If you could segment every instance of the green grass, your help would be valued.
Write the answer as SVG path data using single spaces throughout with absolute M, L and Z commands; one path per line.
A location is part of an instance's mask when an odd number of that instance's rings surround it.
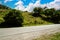
M 30 14 L 32 13 L 24 12 L 22 13 L 23 19 L 23 26 L 31 26 L 42 25 L 49 24 L 53 24 L 50 22 L 48 22 L 44 20 L 40 17 L 34 17 Z
M 32 39 L 35 40 L 60 40 L 60 33 L 54 33 L 56 34 L 44 35 L 43 34 L 40 38 Z

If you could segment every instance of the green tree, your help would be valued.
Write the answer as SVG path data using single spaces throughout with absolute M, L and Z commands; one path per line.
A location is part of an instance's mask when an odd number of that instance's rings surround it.
M 55 9 L 53 8 L 49 9 L 46 9 L 44 12 L 44 14 L 48 17 L 53 17 L 55 14 Z
M 33 12 L 33 16 L 38 17 L 36 16 L 40 16 L 41 13 L 42 15 L 43 9 L 39 7 L 35 7 L 37 8 L 34 8 Z
M 20 12 L 21 11 L 15 10 L 11 10 L 4 18 L 5 22 L 0 25 L 4 26 L 3 25 L 6 27 L 17 27 L 22 26 L 23 18 Z
M 60 23 L 60 10 L 56 10 L 55 14 L 53 18 L 55 22 L 56 23 Z

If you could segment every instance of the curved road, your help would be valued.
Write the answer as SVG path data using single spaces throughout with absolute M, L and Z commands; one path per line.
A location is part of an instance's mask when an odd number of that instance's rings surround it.
M 0 28 L 0 40 L 33 40 L 31 39 L 36 38 L 44 34 L 49 34 L 57 32 L 60 32 L 60 24 L 54 24 L 52 25 L 48 25 L 38 26 L 26 27 L 13 28 Z

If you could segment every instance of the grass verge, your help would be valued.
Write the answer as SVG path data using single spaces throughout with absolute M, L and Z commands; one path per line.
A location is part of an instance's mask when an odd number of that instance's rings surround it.
M 60 40 L 60 33 L 58 31 L 58 33 L 47 35 L 43 35 L 40 37 L 32 40 Z

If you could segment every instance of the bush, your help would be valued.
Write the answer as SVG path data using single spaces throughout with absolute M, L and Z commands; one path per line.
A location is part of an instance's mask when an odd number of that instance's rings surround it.
M 19 12 L 21 11 L 15 10 L 11 10 L 4 18 L 5 22 L 1 23 L 1 26 L 8 27 L 17 27 L 22 26 L 22 22 L 23 22 L 21 13 Z
M 3 18 L 0 18 L 0 24 L 5 21 L 4 20 Z

